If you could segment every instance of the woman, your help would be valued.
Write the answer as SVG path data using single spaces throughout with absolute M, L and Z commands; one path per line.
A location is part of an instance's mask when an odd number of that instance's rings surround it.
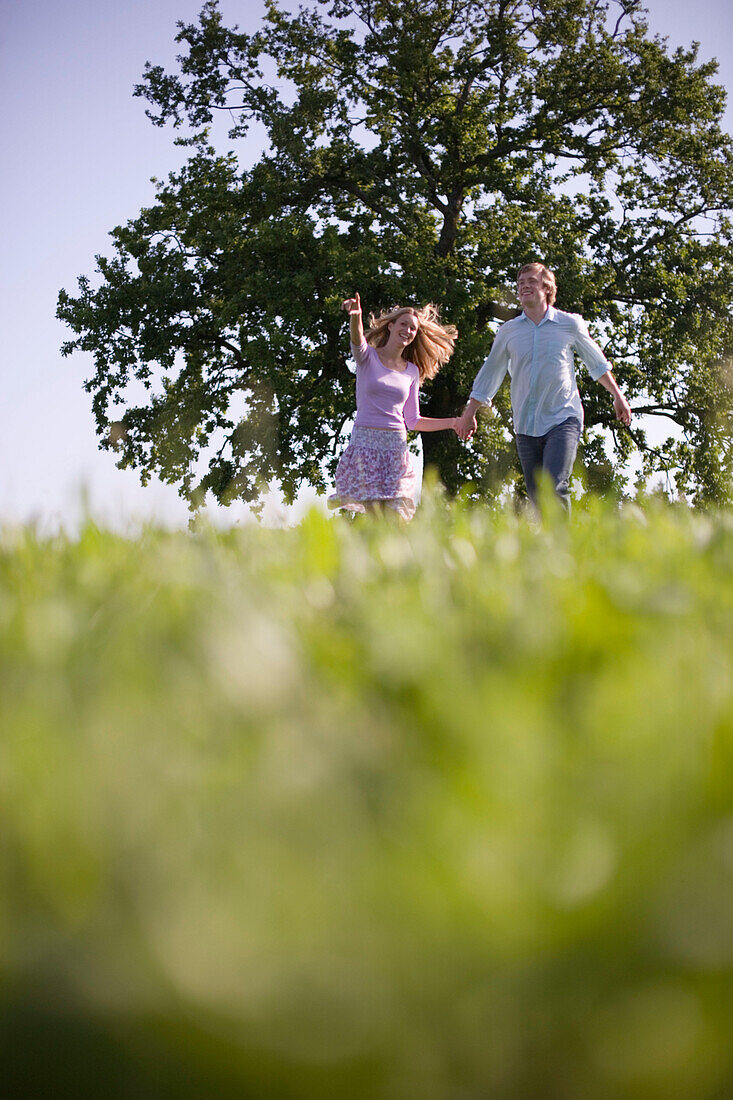
M 338 464 L 334 494 L 329 500 L 329 507 L 364 512 L 391 508 L 407 521 L 414 515 L 416 479 L 407 448 L 407 430 L 420 431 L 456 430 L 457 418 L 429 418 L 420 416 L 418 394 L 420 383 L 433 377 L 452 354 L 457 333 L 454 326 L 440 324 L 435 306 L 396 308 L 375 318 L 371 316 L 369 329 L 364 334 L 359 293 L 341 303 L 349 314 L 351 350 L 356 364 L 356 416 L 350 441 Z

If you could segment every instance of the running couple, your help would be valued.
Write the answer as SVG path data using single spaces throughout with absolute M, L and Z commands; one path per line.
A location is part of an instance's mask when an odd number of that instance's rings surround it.
M 454 326 L 440 324 L 435 306 L 396 308 L 373 320 L 364 333 L 359 295 L 342 302 L 349 314 L 352 351 L 356 366 L 356 416 L 350 441 L 337 466 L 335 492 L 328 505 L 359 512 L 391 508 L 407 521 L 415 512 L 415 476 L 407 449 L 406 431 L 454 430 L 462 440 L 470 439 L 477 427 L 476 413 L 480 406 L 489 406 L 508 370 L 511 378 L 511 400 L 517 448 L 530 499 L 536 501 L 537 473 L 543 469 L 550 477 L 559 498 L 569 509 L 570 479 L 584 418 L 575 376 L 574 352 L 580 357 L 592 377 L 612 394 L 616 418 L 628 427 L 632 413 L 611 372 L 611 366 L 580 316 L 555 309 L 556 285 L 554 274 L 538 262 L 523 265 L 517 276 L 517 293 L 523 313 L 499 326 L 490 353 L 476 376 L 468 404 L 460 417 L 437 419 L 419 416 L 418 390 L 424 379 L 432 378 L 453 353 L 457 331 Z

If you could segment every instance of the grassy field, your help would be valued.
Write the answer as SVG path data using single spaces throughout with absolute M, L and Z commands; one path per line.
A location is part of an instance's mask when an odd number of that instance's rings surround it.
M 472 511 L 428 496 L 410 528 L 330 520 L 313 511 L 296 529 L 142 533 L 129 539 L 87 525 L 78 538 L 41 538 L 25 528 L 0 533 L 0 930 L 3 1096 L 28 1098 L 442 1100 L 721 1100 L 733 1091 L 733 518 L 655 504 L 619 511 L 585 498 L 569 525 L 555 515 L 542 528 L 506 512 Z

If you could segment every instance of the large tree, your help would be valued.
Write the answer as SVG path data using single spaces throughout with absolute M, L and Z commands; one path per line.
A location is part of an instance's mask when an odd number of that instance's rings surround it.
M 633 405 L 677 424 L 675 437 L 651 447 L 641 429 L 618 429 L 605 391 L 580 379 L 588 422 L 581 454 L 591 486 L 611 485 L 616 465 L 639 447 L 648 472 L 674 469 L 679 487 L 697 499 L 726 499 L 731 475 L 731 419 L 733 147 L 720 125 L 725 91 L 714 84 L 715 63 L 699 64 L 696 46 L 670 53 L 664 40 L 652 36 L 638 0 L 319 0 L 291 15 L 269 0 L 261 29 L 252 36 L 224 26 L 215 0 L 210 0 L 195 25 L 179 24 L 179 73 L 149 64 L 136 94 L 147 98 L 153 124 L 172 124 L 192 153 L 185 167 L 158 185 L 155 204 L 112 233 L 114 256 L 98 259 L 98 276 L 80 278 L 77 297 L 61 291 L 58 314 L 77 335 L 62 349 L 91 351 L 97 368 L 88 382 L 102 446 L 119 449 L 120 463 L 177 484 L 194 504 L 210 490 L 219 501 L 255 500 L 266 483 L 279 482 L 289 500 L 303 483 L 325 487 L 355 404 L 341 299 L 358 289 L 367 307 L 434 300 L 459 330 L 458 352 L 423 394 L 425 415 L 444 417 L 460 410 L 499 320 L 512 315 L 514 274 L 522 262 L 539 257 L 557 271 L 560 307 L 584 314 L 609 355 Z M 515 475 L 506 389 L 497 398 L 501 417 L 486 419 L 470 447 L 444 434 L 425 438 L 426 456 L 452 491 L 468 481 L 475 492 L 491 495 Z M 252 166 L 243 166 L 234 148 L 215 148 L 220 116 L 230 119 L 227 146 L 241 144 L 254 124 L 263 152 Z

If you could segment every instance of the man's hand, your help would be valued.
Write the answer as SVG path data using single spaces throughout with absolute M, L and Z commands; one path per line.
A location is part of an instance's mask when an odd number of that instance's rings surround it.
M 621 423 L 628 427 L 631 421 L 632 415 L 632 411 L 628 402 L 622 394 L 618 393 L 614 398 L 613 404 L 616 417 Z
M 631 421 L 632 415 L 632 411 L 628 402 L 621 392 L 611 370 L 609 370 L 599 377 L 597 381 L 613 396 L 613 404 L 616 417 L 623 425 L 628 427 Z

